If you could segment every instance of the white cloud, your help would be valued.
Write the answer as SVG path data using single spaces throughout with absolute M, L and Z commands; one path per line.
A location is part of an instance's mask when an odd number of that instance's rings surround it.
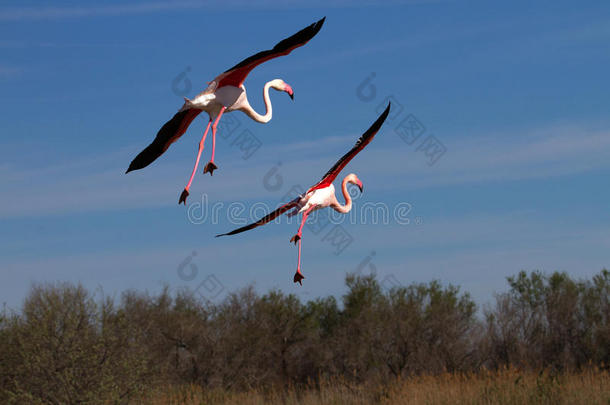
M 345 272 L 355 272 L 369 255 L 381 281 L 391 274 L 403 285 L 437 279 L 459 285 L 465 291 L 471 292 L 479 304 L 492 299 L 492 292 L 506 290 L 506 277 L 522 270 L 567 271 L 574 277 L 589 277 L 608 265 L 606 252 L 610 243 L 607 226 L 592 227 L 578 224 L 568 226 L 529 214 L 511 212 L 498 215 L 472 215 L 467 217 L 439 219 L 412 226 L 349 226 L 348 231 L 354 236 L 354 242 L 338 257 L 321 235 L 305 232 L 303 252 L 303 268 L 307 278 L 303 288 L 293 285 L 291 280 L 296 259 L 296 249 L 288 240 L 296 226 L 273 225 L 234 237 L 215 239 L 208 231 L 192 242 L 178 239 L 143 248 L 122 247 L 58 256 L 56 252 L 46 257 L 4 258 L 0 262 L 4 271 L 0 295 L 13 307 L 25 295 L 31 281 L 79 280 L 92 289 L 101 286 L 108 295 L 129 289 L 158 291 L 163 282 L 173 287 L 188 287 L 195 290 L 208 275 L 214 274 L 227 293 L 255 282 L 262 292 L 278 287 L 288 293 L 310 293 L 302 298 L 342 293 Z M 196 276 L 192 281 L 179 278 L 178 268 L 190 255 L 195 266 Z M 185 275 L 191 267 L 182 267 Z M 370 272 L 369 265 L 361 271 Z
M 58 6 L 44 7 L 7 8 L 0 10 L 0 21 L 44 20 L 98 16 L 127 15 L 157 12 L 174 9 L 179 9 L 198 8 L 205 7 L 206 3 L 199 1 L 177 1 L 173 2 L 151 2 L 135 4 L 123 4 L 92 6 L 68 6 L 62 7 Z
M 427 165 L 425 156 L 414 147 L 404 144 L 388 122 L 380 135 L 384 137 L 382 146 L 377 146 L 382 142 L 374 142 L 346 168 L 345 173 L 355 172 L 366 178 L 367 190 L 400 192 L 415 188 L 432 187 L 471 183 L 512 181 L 562 176 L 610 168 L 610 133 L 574 127 L 552 127 L 531 131 L 526 134 L 501 133 L 483 136 L 442 139 L 449 150 L 432 168 Z M 25 169 L 5 164 L 0 167 L 0 178 L 3 184 L 0 194 L 0 217 L 37 216 L 83 212 L 132 209 L 140 207 L 160 207 L 176 205 L 180 193 L 190 173 L 192 161 L 178 163 L 164 158 L 144 170 L 124 175 L 124 169 L 136 148 L 130 148 L 110 155 L 83 158 L 70 163 L 58 164 L 38 169 Z M 212 201 L 271 200 L 281 197 L 292 184 L 299 184 L 306 188 L 315 183 L 341 155 L 351 147 L 357 135 L 344 136 L 331 136 L 315 142 L 301 142 L 281 145 L 265 144 L 249 161 L 240 160 L 238 152 L 225 144 L 225 161 L 217 175 L 211 178 L 197 172 L 189 202 L 196 201 L 203 191 L 209 194 Z M 274 194 L 263 187 L 263 177 L 279 160 L 283 160 L 280 172 L 284 184 L 282 190 Z
M 21 74 L 23 70 L 20 68 L 10 66 L 6 66 L 0 65 L 0 78 L 10 78 L 15 76 Z
M 522 133 L 513 133 L 509 132 L 465 137 L 440 138 L 448 150 L 433 167 L 428 167 L 425 155 L 414 146 L 402 145 L 391 150 L 372 149 L 358 161 L 379 177 L 386 176 L 386 184 L 394 185 L 397 178 L 407 187 L 423 187 L 494 181 L 507 181 L 554 177 L 610 168 L 610 130 L 591 130 L 580 127 L 553 126 Z M 389 127 L 389 136 L 395 136 L 401 142 Z
M 4 186 L 0 190 L 0 217 L 39 216 L 85 212 L 131 209 L 145 207 L 164 207 L 177 205 L 178 198 L 191 172 L 196 151 L 193 151 L 192 160 L 175 163 L 163 156 L 159 161 L 143 170 L 125 174 L 125 169 L 139 147 L 131 147 L 103 156 L 95 155 L 34 169 L 14 167 L 6 163 L 0 166 L 0 180 Z M 262 184 L 262 178 L 274 163 L 265 162 L 264 155 L 271 158 L 289 153 L 301 156 L 325 145 L 336 145 L 342 138 L 330 137 L 319 142 L 263 147 L 248 161 L 241 160 L 235 150 L 221 140 L 219 147 L 236 156 L 225 158 L 226 165 L 220 160 L 221 170 L 213 177 L 201 175 L 203 165 L 199 167 L 192 186 L 189 202 L 198 201 L 202 192 L 208 193 L 214 200 L 231 201 L 247 199 L 268 198 L 269 194 Z M 203 156 L 201 161 L 205 164 L 207 157 Z
M 176 10 L 184 10 L 206 8 L 262 8 L 307 8 L 323 6 L 329 7 L 380 6 L 379 1 L 369 0 L 352 1 L 348 0 L 302 1 L 298 0 L 286 1 L 269 0 L 254 2 L 246 0 L 176 0 L 160 2 L 156 1 L 127 4 L 102 5 L 96 6 L 63 6 L 8 8 L 0 9 L 0 21 L 50 20 L 59 19 L 104 16 L 120 16 L 161 12 Z M 439 0 L 393 0 L 386 1 L 384 5 L 432 3 L 439 2 Z

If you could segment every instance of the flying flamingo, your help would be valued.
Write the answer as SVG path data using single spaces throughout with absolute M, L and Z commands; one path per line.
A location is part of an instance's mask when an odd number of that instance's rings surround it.
M 211 126 L 213 135 L 211 159 L 204 168 L 204 173 L 209 172 L 211 176 L 217 168 L 214 161 L 217 125 L 223 113 L 239 110 L 243 112 L 255 121 L 261 123 L 268 123 L 272 117 L 272 107 L 269 96 L 269 88 L 285 92 L 294 100 L 293 88 L 281 79 L 275 79 L 266 83 L 263 88 L 263 94 L 266 110 L 264 115 L 257 113 L 249 104 L 243 83 L 250 71 L 258 65 L 269 60 L 280 56 L 289 54 L 292 50 L 305 44 L 318 33 L 324 23 L 325 17 L 276 44 L 273 49 L 262 51 L 247 58 L 218 76 L 210 83 L 206 89 L 191 100 L 185 97 L 185 103 L 177 113 L 159 130 L 154 141 L 134 158 L 126 172 L 141 169 L 149 165 L 166 151 L 170 145 L 183 135 L 194 118 L 203 111 L 207 112 L 209 119 L 206 129 L 199 143 L 198 153 L 192 173 L 186 186 L 180 195 L 179 203 L 186 203 L 192 181 L 197 169 L 208 131 Z
M 389 102 L 387 108 L 372 125 L 358 140 L 352 149 L 337 161 L 318 183 L 311 187 L 302 195 L 287 203 L 255 222 L 227 233 L 216 236 L 233 235 L 256 228 L 269 222 L 286 212 L 292 209 L 288 216 L 302 214 L 301 222 L 297 233 L 291 238 L 290 242 L 298 243 L 298 253 L 297 268 L 293 281 L 302 285 L 303 276 L 300 269 L 301 257 L 302 230 L 309 214 L 318 209 L 329 207 L 340 213 L 347 214 L 352 208 L 352 199 L 347 189 L 347 183 L 356 184 L 362 193 L 364 185 L 354 173 L 348 174 L 343 180 L 341 186 L 345 202 L 343 206 L 336 198 L 333 182 L 337 176 L 354 157 L 370 143 L 388 116 L 391 107 Z

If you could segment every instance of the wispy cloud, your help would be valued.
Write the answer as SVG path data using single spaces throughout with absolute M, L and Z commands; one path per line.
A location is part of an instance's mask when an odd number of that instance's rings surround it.
M 576 126 L 554 126 L 521 133 L 508 132 L 468 137 L 455 137 L 442 139 L 449 150 L 433 167 L 427 167 L 425 156 L 414 147 L 403 146 L 392 150 L 373 149 L 358 161 L 365 165 L 365 160 L 374 161 L 378 163 L 367 165 L 369 171 L 386 178 L 385 184 L 392 184 L 391 178 L 400 178 L 401 183 L 414 187 L 438 186 L 491 181 L 510 181 L 554 177 L 610 168 L 610 130 L 592 130 Z
M 226 243 L 209 235 L 199 238 L 195 243 L 174 238 L 160 242 L 155 246 L 143 248 L 123 247 L 85 253 L 55 254 L 42 257 L 32 256 L 25 258 L 0 257 L 0 265 L 3 270 L 3 282 L 0 286 L 1 301 L 15 307 L 21 298 L 25 296 L 31 283 L 61 280 L 81 281 L 90 289 L 101 287 L 107 294 L 114 295 L 133 287 L 139 290 L 158 291 L 166 283 L 172 288 L 187 288 L 195 290 L 207 276 L 214 274 L 223 286 L 225 294 L 247 285 L 262 282 L 263 291 L 281 286 L 291 288 L 293 270 L 291 265 L 294 249 L 285 249 L 280 252 L 260 248 L 266 245 L 288 245 L 285 236 L 270 238 L 260 234 L 248 241 L 240 240 L 237 247 L 232 243 Z M 192 280 L 181 278 L 178 268 L 195 251 L 192 262 L 196 267 L 186 267 L 185 273 L 193 276 Z M 248 266 L 243 265 L 247 257 Z
M 81 157 L 70 161 L 33 169 L 17 167 L 6 163 L 0 166 L 0 177 L 3 187 L 0 191 L 0 218 L 27 216 L 42 216 L 59 214 L 171 206 L 177 204 L 178 197 L 190 173 L 193 161 L 183 162 L 168 161 L 165 156 L 157 162 L 144 170 L 124 175 L 125 168 L 139 147 L 131 147 L 106 155 Z M 335 145 L 344 139 L 340 137 L 330 137 L 317 143 L 300 143 L 262 148 L 251 160 L 243 161 L 236 155 L 237 161 L 222 166 L 222 177 L 204 177 L 198 172 L 191 193 L 191 201 L 204 191 L 219 198 L 214 200 L 230 201 L 268 197 L 268 192 L 263 188 L 262 178 L 272 165 L 266 157 L 271 159 L 291 153 L 306 156 L 326 145 Z M 29 197 L 16 199 L 16 195 Z
M 156 45 L 146 42 L 140 41 L 138 42 L 122 39 L 114 42 L 79 42 L 75 40 L 67 42 L 56 42 L 40 40 L 35 41 L 15 40 L 0 40 L 0 49 L 13 49 L 36 48 L 104 48 L 138 48 L 153 47 Z
M 421 225 L 401 226 L 358 225 L 348 227 L 355 239 L 344 255 L 335 256 L 328 244 L 310 232 L 306 237 L 306 291 L 312 292 L 312 296 L 342 293 L 344 274 L 358 270 L 365 258 L 375 252 L 371 262 L 381 280 L 391 274 L 403 284 L 429 281 L 436 278 L 453 283 L 472 293 L 479 303 L 488 302 L 492 296 L 491 292 L 505 290 L 505 277 L 521 270 L 568 271 L 578 277 L 589 277 L 608 265 L 606 252 L 610 243 L 607 226 L 590 227 L 577 221 L 571 226 L 529 213 L 509 212 L 498 215 L 471 215 L 460 218 L 443 218 L 428 220 Z M 179 238 L 159 240 L 156 246 L 135 248 L 127 246 L 104 248 L 88 253 L 52 254 L 44 257 L 0 258 L 0 264 L 4 270 L 0 295 L 11 305 L 16 305 L 25 294 L 31 281 L 75 280 L 84 282 L 91 290 L 101 285 L 106 293 L 112 294 L 132 288 L 156 291 L 166 282 L 172 287 L 188 287 L 194 290 L 207 275 L 214 273 L 228 292 L 255 282 L 262 291 L 276 287 L 295 294 L 304 290 L 294 288 L 291 279 L 296 250 L 286 242 L 294 227 L 275 227 L 275 232 L 268 227 L 236 238 L 215 239 L 207 231 L 194 241 L 186 241 Z M 191 283 L 179 278 L 178 267 L 193 253 L 197 276 Z M 367 272 L 371 270 L 368 265 L 360 270 Z
M 549 178 L 576 174 L 594 170 L 610 169 L 610 130 L 589 129 L 578 125 L 555 125 L 523 131 L 510 131 L 468 136 L 460 135 L 442 139 L 448 150 L 434 166 L 428 166 L 426 156 L 415 146 L 405 145 L 393 129 L 397 123 L 387 122 L 382 132 L 383 146 L 373 143 L 346 168 L 344 174 L 351 172 L 361 173 L 376 190 L 406 190 L 416 188 L 447 186 L 470 183 L 499 182 Z M 354 137 L 337 138 L 336 142 L 301 153 L 298 160 L 292 163 L 288 161 L 283 167 L 297 182 L 312 183 L 346 151 Z M 320 155 L 320 150 L 324 150 L 324 155 Z
M 521 270 L 566 271 L 577 277 L 588 277 L 609 266 L 606 252 L 610 246 L 607 224 L 588 225 L 576 220 L 559 221 L 540 212 L 511 211 L 495 215 L 487 214 L 476 214 L 453 218 L 425 218 L 423 224 L 410 226 L 350 226 L 349 231 L 357 237 L 351 251 L 360 252 L 360 257 L 353 258 L 351 266 L 356 269 L 358 264 L 372 251 L 377 252 L 371 262 L 381 279 L 390 274 L 404 284 L 415 282 L 427 282 L 432 279 L 437 279 L 457 285 L 473 294 L 476 301 L 482 304 L 492 299 L 492 292 L 507 290 L 505 278 Z M 319 277 L 330 277 L 326 274 Z M 358 237 L 365 234 L 366 238 Z M 365 267 L 363 271 L 371 270 Z
M 22 73 L 24 71 L 20 68 L 16 67 L 6 66 L 0 65 L 0 78 L 9 78 L 13 77 Z
M 455 137 L 444 141 L 449 151 L 432 167 L 428 167 L 424 154 L 401 142 L 389 122 L 384 131 L 384 144 L 374 143 L 347 167 L 345 173 L 351 172 L 362 173 L 377 192 L 472 183 L 512 181 L 569 175 L 590 171 L 610 168 L 610 130 L 594 131 L 574 126 L 550 127 L 519 134 L 509 133 L 482 135 L 474 137 Z M 161 207 L 175 205 L 192 164 L 164 159 L 145 170 L 124 175 L 125 166 L 136 148 L 129 148 L 110 155 L 84 158 L 74 161 L 36 169 L 26 169 L 6 164 L 0 167 L 0 179 L 4 185 L 0 192 L 0 217 L 39 216 L 80 212 L 133 209 L 140 207 Z M 357 135 L 331 136 L 315 142 L 300 142 L 281 145 L 267 144 L 251 159 L 243 162 L 235 152 L 231 164 L 223 165 L 219 176 L 201 178 L 199 173 L 191 191 L 191 200 L 205 191 L 217 201 L 268 200 L 281 197 L 271 193 L 263 187 L 263 177 L 278 162 L 278 158 L 283 159 L 280 172 L 286 185 L 299 184 L 306 187 L 314 183 L 352 144 Z M 391 137 L 397 137 L 392 147 L 385 146 L 392 143 Z M 16 195 L 29 197 L 15 199 Z
M 379 1 L 369 0 L 361 0 L 357 1 L 343 0 L 306 1 L 294 0 L 286 1 L 268 0 L 255 2 L 244 0 L 177 0 L 161 2 L 146 2 L 131 4 L 123 4 L 88 6 L 62 6 L 8 8 L 0 9 L 0 21 L 52 20 L 59 19 L 106 16 L 123 16 L 170 11 L 180 11 L 192 9 L 207 8 L 287 8 L 295 7 L 302 8 L 308 8 L 320 6 L 331 7 L 380 6 Z M 440 0 L 390 0 L 380 5 L 434 3 Z
M 164 11 L 173 9 L 178 10 L 182 10 L 192 8 L 200 8 L 206 6 L 206 2 L 196 1 L 177 1 L 173 2 L 153 2 L 134 4 L 125 4 L 90 6 L 66 6 L 36 7 L 6 8 L 0 10 L 0 21 L 46 20 L 72 18 L 100 16 L 128 15 L 150 13 Z

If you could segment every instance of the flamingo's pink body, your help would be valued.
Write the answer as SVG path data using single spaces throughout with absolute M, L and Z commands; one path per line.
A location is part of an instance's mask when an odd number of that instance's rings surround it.
M 298 243 L 298 250 L 297 269 L 293 280 L 300 283 L 304 277 L 301 272 L 300 268 L 301 258 L 302 230 L 306 222 L 309 215 L 316 210 L 329 207 L 340 213 L 345 214 L 351 211 L 352 207 L 352 199 L 347 189 L 347 184 L 349 183 L 357 185 L 362 193 L 363 187 L 362 183 L 355 174 L 351 173 L 344 178 L 342 182 L 342 191 L 345 202 L 343 206 L 337 199 L 335 193 L 335 188 L 332 183 L 328 186 L 310 191 L 300 197 L 296 203 L 293 211 L 286 215 L 293 216 L 298 214 L 302 214 L 302 218 L 300 226 L 297 233 L 292 237 L 291 242 Z
M 301 283 L 304 278 L 301 272 L 301 266 L 302 230 L 311 212 L 323 208 L 329 207 L 343 214 L 348 213 L 352 208 L 352 199 L 347 189 L 347 183 L 356 184 L 362 193 L 363 189 L 362 183 L 355 174 L 348 174 L 342 181 L 341 190 L 346 204 L 341 204 L 336 197 L 333 181 L 351 159 L 363 149 L 374 137 L 389 114 L 390 103 L 386 109 L 375 122 L 359 139 L 353 148 L 338 161 L 334 165 L 317 184 L 309 188 L 304 194 L 285 204 L 256 222 L 237 229 L 225 234 L 216 236 L 232 235 L 246 231 L 265 224 L 285 213 L 289 216 L 302 214 L 301 224 L 296 234 L 291 238 L 291 242 L 298 243 L 298 250 L 297 269 L 293 281 Z
M 293 99 L 294 93 L 290 85 L 279 79 L 275 79 L 266 83 L 263 88 L 263 94 L 266 110 L 264 115 L 257 113 L 250 105 L 247 96 L 245 87 L 243 84 L 238 87 L 228 85 L 218 88 L 218 83 L 216 81 L 211 82 L 208 88 L 191 100 L 185 98 L 185 102 L 180 111 L 198 110 L 207 112 L 209 116 L 208 124 L 199 144 L 198 153 L 195 164 L 188 182 L 180 197 L 179 202 L 185 203 L 195 174 L 197 169 L 206 138 L 211 125 L 213 136 L 212 152 L 210 162 L 204 167 L 204 173 L 210 172 L 210 176 L 217 167 L 214 163 L 217 126 L 221 116 L 226 112 L 239 111 L 243 112 L 255 121 L 261 123 L 266 123 L 270 121 L 272 117 L 272 106 L 269 95 L 270 88 L 288 93 Z
M 264 115 L 257 113 L 250 105 L 248 101 L 245 88 L 243 84 L 250 71 L 260 64 L 271 59 L 288 54 L 294 49 L 303 45 L 319 32 L 324 22 L 325 18 L 307 27 L 288 38 L 281 41 L 272 49 L 260 52 L 244 60 L 215 78 L 204 91 L 191 100 L 185 98 L 185 102 L 181 109 L 160 129 L 154 141 L 134 158 L 126 172 L 146 167 L 167 150 L 171 144 L 181 137 L 195 117 L 204 111 L 209 115 L 209 121 L 199 144 L 198 153 L 194 167 L 189 180 L 179 199 L 179 203 L 185 203 L 201 156 L 209 129 L 212 128 L 213 142 L 211 158 L 204 168 L 204 173 L 208 172 L 212 175 L 217 167 L 214 163 L 217 124 L 225 112 L 242 111 L 256 122 L 267 123 L 272 117 L 272 107 L 269 96 L 270 88 L 288 93 L 294 99 L 294 93 L 290 85 L 279 79 L 274 79 L 266 83 L 263 89 L 263 94 L 266 110 Z

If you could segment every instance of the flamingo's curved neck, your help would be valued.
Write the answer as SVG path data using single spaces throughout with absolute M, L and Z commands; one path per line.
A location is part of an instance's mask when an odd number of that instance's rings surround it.
M 345 200 L 345 204 L 341 205 L 338 201 L 333 205 L 333 209 L 338 212 L 345 214 L 352 210 L 352 199 L 347 189 L 347 184 L 349 180 L 349 177 L 345 177 L 342 182 L 342 193 Z
M 249 117 L 256 121 L 260 123 L 266 123 L 270 121 L 272 117 L 272 106 L 269 95 L 269 89 L 271 86 L 271 82 L 267 82 L 263 88 L 263 96 L 266 109 L 266 114 L 262 115 L 256 112 L 249 104 L 250 103 L 245 103 L 243 110 Z

